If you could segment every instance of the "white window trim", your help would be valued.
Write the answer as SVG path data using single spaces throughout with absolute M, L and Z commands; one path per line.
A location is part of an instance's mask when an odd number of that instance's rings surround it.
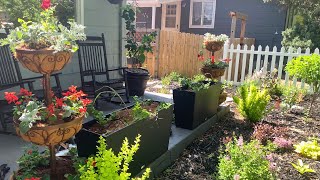
M 189 22 L 189 28 L 214 28 L 215 21 L 216 7 L 216 0 L 190 0 L 190 5 Z M 193 9 L 193 3 L 195 2 L 203 2 L 201 3 L 208 2 L 213 2 L 213 10 L 212 19 L 212 23 L 211 25 L 192 25 Z M 201 15 L 203 16 L 204 7 L 202 4 L 202 11 Z M 201 24 L 202 24 L 203 18 L 201 18 Z

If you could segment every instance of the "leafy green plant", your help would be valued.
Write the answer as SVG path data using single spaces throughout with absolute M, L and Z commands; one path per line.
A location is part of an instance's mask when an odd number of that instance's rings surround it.
M 141 42 L 137 42 L 137 38 L 135 37 L 136 33 L 135 18 L 135 11 L 130 3 L 123 8 L 123 10 L 121 16 L 125 21 L 126 26 L 126 30 L 128 31 L 126 39 L 127 45 L 126 43 L 125 47 L 127 50 L 127 55 L 129 58 L 133 58 L 138 62 L 134 62 L 137 66 L 143 64 L 146 58 L 145 53 L 151 52 L 152 54 L 153 50 L 151 44 L 151 43 L 155 41 L 155 38 L 157 35 L 156 31 L 148 34 L 144 34 L 142 38 Z
M 270 169 L 270 162 L 266 158 L 267 154 L 272 150 L 272 148 L 261 146 L 257 140 L 253 140 L 247 143 L 243 142 L 242 136 L 237 140 L 235 137 L 234 140 L 228 143 L 227 142 L 225 151 L 221 153 L 219 157 L 218 172 L 215 179 L 228 180 L 235 179 L 235 177 L 239 177 L 236 179 L 245 179 L 249 180 L 264 179 L 266 180 L 275 179 L 273 173 Z
M 316 172 L 312 169 L 311 169 L 309 165 L 302 163 L 304 162 L 300 159 L 298 159 L 297 162 L 297 164 L 291 163 L 292 165 L 299 173 L 303 175 L 303 174 L 308 173 L 314 173 Z
M 203 75 L 196 75 L 191 78 L 187 78 L 185 77 L 180 79 L 180 85 L 185 89 L 189 89 L 195 91 L 199 91 L 204 90 L 209 88 L 212 82 L 212 80 L 207 78 Z
M 167 86 L 168 86 L 173 82 L 179 82 L 180 78 L 182 77 L 181 74 L 180 74 L 176 72 L 171 72 L 170 74 L 161 79 L 161 81 L 162 85 Z
M 303 79 L 307 83 L 311 85 L 312 83 L 313 87 L 313 93 L 314 93 L 312 101 L 310 105 L 310 109 L 309 112 L 311 115 L 311 109 L 314 102 L 319 95 L 320 91 L 320 55 L 314 54 L 312 55 L 307 55 L 298 57 L 288 62 L 286 67 L 285 70 L 290 74 L 288 75 Z
M 30 178 L 35 176 L 35 169 L 40 166 L 49 166 L 49 152 L 47 151 L 40 153 L 38 147 L 34 145 L 33 144 L 30 148 L 26 148 L 24 151 L 24 154 L 19 158 L 17 162 L 19 166 L 20 172 L 22 172 L 22 174 L 16 175 L 16 177 L 18 180 L 22 179 L 23 180 L 26 178 Z
M 212 58 L 210 58 L 206 59 L 203 63 L 203 66 L 208 68 L 217 69 L 224 69 L 229 66 L 228 63 L 227 63 L 223 61 L 213 61 Z
M 312 140 L 307 141 L 303 141 L 298 144 L 294 145 L 295 151 L 296 152 L 302 155 L 302 156 L 310 158 L 316 160 L 320 160 L 320 146 L 316 138 Z
M 142 107 L 140 102 L 136 102 L 134 107 L 132 108 L 133 116 L 134 121 L 137 121 L 149 119 L 153 114 L 145 109 L 143 108 Z
M 37 49 L 36 50 L 47 48 L 52 49 L 56 51 L 69 51 L 74 52 L 78 50 L 77 40 L 85 40 L 86 36 L 84 32 L 85 27 L 74 22 L 69 22 L 70 28 L 68 28 L 59 23 L 57 18 L 54 15 L 54 8 L 50 8 L 41 12 L 39 20 L 37 22 L 29 21 L 25 21 L 21 19 L 18 20 L 21 26 L 11 30 L 7 38 L 1 40 L 1 45 L 5 45 L 9 44 L 12 51 L 15 52 L 15 48 Z
M 80 174 L 80 180 L 104 180 L 108 179 L 117 180 L 126 180 L 130 179 L 131 174 L 128 172 L 130 163 L 133 159 L 134 154 L 138 151 L 139 147 L 140 139 L 141 135 L 138 135 L 135 140 L 133 145 L 130 146 L 129 142 L 126 137 L 122 144 L 121 151 L 117 155 L 110 149 L 107 150 L 106 145 L 105 139 L 101 136 L 98 142 L 99 146 L 97 147 L 98 151 L 95 157 L 90 157 L 85 165 L 80 166 L 79 170 Z M 144 180 L 148 178 L 151 171 L 148 167 L 143 174 L 141 178 L 131 178 L 138 180 Z
M 268 93 L 268 90 L 263 88 L 261 91 L 254 83 L 249 83 L 243 85 L 239 87 L 237 91 L 237 95 L 233 97 L 234 101 L 237 105 L 237 107 L 241 115 L 245 117 L 249 121 L 254 123 L 259 121 L 262 119 L 266 112 L 266 108 L 269 102 L 271 97 Z
M 283 103 L 290 105 L 288 106 L 291 107 L 296 104 L 302 101 L 302 100 L 306 93 L 307 93 L 305 89 L 301 89 L 296 87 L 292 85 L 288 86 L 284 87 L 286 88 L 282 88 L 282 92 L 283 98 L 282 97 Z

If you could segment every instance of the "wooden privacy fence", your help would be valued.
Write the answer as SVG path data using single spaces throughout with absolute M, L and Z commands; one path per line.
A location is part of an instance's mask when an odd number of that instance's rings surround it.
M 203 61 L 199 61 L 198 58 L 199 51 L 202 49 L 203 37 L 202 35 L 191 34 L 172 31 L 166 31 L 162 30 L 158 32 L 157 40 L 155 44 L 153 53 L 148 53 L 146 62 L 145 66 L 149 71 L 153 77 L 158 77 L 160 78 L 174 71 L 179 73 L 185 76 L 192 77 L 192 76 L 200 73 L 200 69 Z M 222 59 L 223 50 L 222 50 L 215 53 L 215 59 Z M 254 44 L 254 39 L 250 38 L 246 38 L 244 42 L 250 45 Z M 211 56 L 210 52 L 209 52 L 204 49 L 204 60 Z M 235 39 L 235 43 L 238 44 L 239 43 L 239 39 Z
M 251 77 L 254 72 L 260 70 L 264 73 L 274 70 L 276 68 L 278 71 L 278 78 L 285 80 L 286 85 L 289 80 L 289 76 L 284 70 L 285 64 L 290 61 L 294 58 L 303 55 L 308 55 L 312 53 L 309 48 L 304 52 L 299 48 L 296 50 L 290 47 L 287 51 L 283 46 L 279 52 L 276 46 L 271 50 L 267 45 L 263 51 L 262 46 L 258 46 L 258 50 L 255 50 L 255 46 L 252 45 L 250 48 L 246 44 L 242 49 L 240 45 L 234 46 L 233 43 L 230 47 L 227 43 L 224 46 L 223 59 L 235 59 L 235 61 L 229 61 L 229 67 L 222 79 L 223 80 L 232 81 L 235 85 L 240 84 L 244 81 L 246 76 Z M 297 80 L 298 79 L 294 78 L 293 83 L 296 87 Z M 313 53 L 319 54 L 319 49 L 317 48 Z M 300 84 L 303 89 L 304 83 L 302 79 Z M 234 70 L 231 68 L 234 64 L 235 62 L 235 68 Z

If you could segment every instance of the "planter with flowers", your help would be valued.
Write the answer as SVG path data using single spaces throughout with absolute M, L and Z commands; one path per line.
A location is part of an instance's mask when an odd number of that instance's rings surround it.
M 44 78 L 44 87 L 45 101 L 38 100 L 30 91 L 22 89 L 18 96 L 13 92 L 9 92 L 5 93 L 5 97 L 9 103 L 15 103 L 13 121 L 18 135 L 25 140 L 36 144 L 49 147 L 50 153 L 51 179 L 57 179 L 59 172 L 56 171 L 55 145 L 66 141 L 78 132 L 82 126 L 82 121 L 86 113 L 86 107 L 91 101 L 85 98 L 86 95 L 81 91 L 77 91 L 75 86 L 70 87 L 68 92 L 61 98 L 53 97 L 50 84 L 50 74 L 62 69 L 70 60 L 73 54 L 78 48 L 76 40 L 85 40 L 84 26 L 76 24 L 75 22 L 70 22 L 70 28 L 65 27 L 59 23 L 57 19 L 54 15 L 54 8 L 50 8 L 50 0 L 44 0 L 41 7 L 45 10 L 40 14 L 38 22 L 26 22 L 20 19 L 21 26 L 11 30 L 7 38 L 0 41 L 2 45 L 9 45 L 17 60 L 26 68 L 33 72 L 43 74 Z
M 218 78 L 224 75 L 225 69 L 228 65 L 227 63 L 223 61 L 215 60 L 214 53 L 222 48 L 226 40 L 227 41 L 228 40 L 228 36 L 224 34 L 222 34 L 218 36 L 208 33 L 207 32 L 204 36 L 203 48 L 204 48 L 212 53 L 212 57 L 205 60 L 201 69 L 201 71 L 206 77 L 214 79 Z M 199 59 L 203 59 L 203 51 L 201 50 L 198 56 Z
M 147 83 L 150 77 L 149 70 L 141 68 L 143 63 L 145 62 L 146 57 L 145 53 L 153 52 L 152 44 L 155 40 L 156 35 L 156 31 L 148 34 L 144 34 L 139 42 L 136 36 L 135 15 L 135 11 L 131 5 L 127 5 L 123 10 L 122 14 L 122 18 L 124 19 L 126 24 L 127 36 L 125 39 L 127 43 L 125 47 L 127 50 L 127 56 L 132 64 L 132 68 L 126 69 L 127 76 L 126 77 L 130 96 L 143 96 L 146 88 Z

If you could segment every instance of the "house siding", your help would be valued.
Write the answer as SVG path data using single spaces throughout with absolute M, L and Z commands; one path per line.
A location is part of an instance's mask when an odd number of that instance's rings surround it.
M 229 14 L 230 11 L 236 11 L 247 14 L 248 18 L 246 26 L 246 32 L 244 36 L 257 39 L 255 45 L 262 45 L 263 47 L 267 45 L 272 46 L 276 46 L 280 47 L 282 38 L 281 33 L 284 29 L 285 25 L 286 14 L 286 10 L 274 4 L 268 3 L 263 3 L 262 0 L 216 0 L 216 6 L 215 23 L 213 29 L 203 28 L 189 28 L 190 2 L 190 0 L 182 0 L 181 18 L 180 31 L 188 33 L 201 34 L 208 32 L 216 34 L 225 34 L 230 35 L 231 21 Z M 236 37 L 239 37 L 240 33 L 240 29 L 241 21 L 238 19 L 237 24 Z M 278 34 L 276 35 L 276 31 Z

